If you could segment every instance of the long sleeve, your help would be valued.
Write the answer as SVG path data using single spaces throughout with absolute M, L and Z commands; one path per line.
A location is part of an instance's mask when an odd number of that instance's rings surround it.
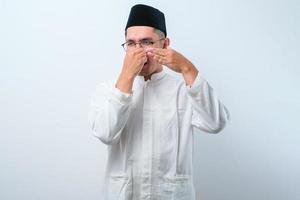
M 104 143 L 109 145 L 117 142 L 120 138 L 122 131 L 125 126 L 129 116 L 130 112 L 130 106 L 132 99 L 132 94 L 123 93 L 118 89 L 112 86 L 105 84 L 99 84 L 96 89 L 96 91 L 92 97 L 91 102 L 91 106 L 88 118 L 89 125 L 94 135 L 98 138 Z
M 230 118 L 229 112 L 227 109 L 220 101 L 217 97 L 213 89 L 205 79 L 198 73 L 198 74 L 192 86 L 187 86 L 187 92 L 190 99 L 192 103 L 192 125 L 197 128 L 209 133 L 217 133 L 221 131 L 225 127 L 226 123 Z

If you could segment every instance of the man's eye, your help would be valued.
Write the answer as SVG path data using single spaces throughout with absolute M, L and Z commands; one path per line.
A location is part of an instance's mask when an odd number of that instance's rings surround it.
M 133 42 L 129 42 L 128 41 L 127 46 L 135 46 L 135 43 Z
M 153 43 L 153 42 L 149 40 L 145 40 L 141 42 L 143 46 L 144 45 L 152 45 Z

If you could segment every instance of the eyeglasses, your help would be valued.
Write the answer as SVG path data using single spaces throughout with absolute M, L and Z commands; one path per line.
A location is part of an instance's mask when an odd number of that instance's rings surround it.
M 150 39 L 144 39 L 137 42 L 131 41 L 126 42 L 120 45 L 124 48 L 125 52 L 126 51 L 129 49 L 131 49 L 135 48 L 138 43 L 141 47 L 145 48 L 146 47 L 150 47 L 157 42 L 165 39 L 166 38 L 161 38 L 161 39 L 154 41 L 153 41 Z

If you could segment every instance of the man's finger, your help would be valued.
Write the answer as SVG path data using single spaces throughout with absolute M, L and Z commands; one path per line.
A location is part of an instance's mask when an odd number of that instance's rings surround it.
M 165 64 L 165 58 L 161 56 L 157 55 L 156 55 L 153 57 L 155 61 L 156 60 L 158 63 L 162 64 Z
M 166 49 L 156 48 L 152 51 L 154 51 L 154 53 L 164 56 L 166 56 L 168 50 Z
M 165 50 L 166 51 L 165 49 L 155 48 L 148 48 L 150 49 L 146 49 L 147 54 L 149 51 L 150 55 L 151 53 L 156 55 L 165 56 L 166 54 Z

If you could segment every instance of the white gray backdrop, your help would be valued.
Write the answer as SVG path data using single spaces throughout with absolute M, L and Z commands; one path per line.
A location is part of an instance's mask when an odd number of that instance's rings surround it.
M 130 7 L 136 3 L 149 3 L 165 12 L 171 46 L 190 58 L 214 88 L 231 113 L 231 121 L 222 133 L 215 135 L 197 132 L 195 139 L 195 177 L 198 199 L 211 200 L 298 200 L 300 195 L 300 130 L 299 126 L 300 98 L 299 64 L 300 30 L 300 2 L 295 0 L 251 0 L 156 1 L 44 0 L 0 0 L 0 174 L 0 200 L 67 200 L 102 200 L 99 188 L 103 175 L 106 159 L 106 146 L 93 137 L 88 127 L 87 119 L 90 97 L 97 83 L 116 77 L 122 65 L 124 53 L 120 45 L 124 40 L 124 28 Z

